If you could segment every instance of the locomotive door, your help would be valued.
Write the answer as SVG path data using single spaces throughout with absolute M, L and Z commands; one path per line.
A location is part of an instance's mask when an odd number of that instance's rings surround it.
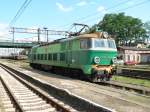
M 67 44 L 66 59 L 66 63 L 69 68 L 72 63 L 72 52 L 71 48 L 72 44 L 71 46 L 72 42 L 70 40 Z
M 69 68 L 72 63 L 72 51 L 68 51 L 67 54 L 67 64 Z

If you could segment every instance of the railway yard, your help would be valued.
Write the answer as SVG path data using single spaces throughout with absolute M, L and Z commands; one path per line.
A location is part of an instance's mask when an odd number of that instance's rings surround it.
M 65 0 L 15 0 L 11 1 L 3 0 L 0 5 L 1 12 L 0 23 L 0 112 L 150 112 L 150 13 L 145 12 L 150 9 L 149 4 L 150 0 L 120 0 L 122 1 L 116 0 Z
M 0 60 L 1 65 L 0 67 L 1 77 L 1 81 L 0 85 L 1 91 L 1 96 L 0 101 L 1 111 L 15 111 L 15 109 L 22 109 L 22 111 L 31 111 L 35 112 L 40 109 L 43 112 L 53 111 L 72 112 L 80 111 L 87 112 L 85 111 L 92 112 L 100 112 L 98 111 L 107 112 L 145 112 L 149 112 L 150 106 L 149 107 L 150 101 L 150 87 L 142 86 L 137 84 L 135 85 L 123 82 L 119 82 L 115 80 L 111 81 L 108 83 L 93 83 L 72 78 L 47 72 L 36 70 L 38 69 L 33 69 L 29 67 L 29 63 L 25 61 Z M 21 84 L 19 80 L 23 80 L 23 84 L 21 81 Z M 150 81 L 146 79 L 147 83 Z M 6 84 L 7 88 L 3 85 Z M 16 85 L 13 88 L 14 83 Z M 25 84 L 27 82 L 28 86 Z M 15 78 L 13 78 L 15 74 Z

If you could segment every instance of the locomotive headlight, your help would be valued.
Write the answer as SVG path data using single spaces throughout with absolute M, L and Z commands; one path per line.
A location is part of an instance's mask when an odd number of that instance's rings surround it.
M 94 57 L 94 61 L 97 65 L 100 61 L 100 58 L 97 56 Z
M 117 62 L 117 58 L 115 56 L 112 60 L 113 64 L 116 64 Z

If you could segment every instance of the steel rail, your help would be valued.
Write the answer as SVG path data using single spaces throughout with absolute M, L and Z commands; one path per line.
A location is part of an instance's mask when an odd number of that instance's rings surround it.
M 121 68 L 122 72 L 123 73 L 119 73 L 115 75 L 118 76 L 122 76 L 134 78 L 142 79 L 146 80 L 150 80 L 150 71 L 147 69 L 142 69 L 138 68 L 140 69 L 136 68 L 138 69 L 134 68 Z
M 17 101 L 12 93 L 9 88 L 5 83 L 3 79 L 2 79 L 0 75 L 0 80 L 2 83 L 2 84 L 4 87 L 6 91 L 9 96 L 10 100 L 11 98 L 11 103 L 12 101 L 14 108 L 15 106 L 15 111 L 18 112 L 24 112 L 22 108 Z
M 56 102 L 52 99 L 42 93 L 42 92 L 31 86 L 29 86 L 31 85 L 27 83 L 20 78 L 21 77 L 16 76 L 16 74 L 12 72 L 3 66 L 1 66 L 1 67 L 14 77 L 16 79 L 28 88 L 35 93 L 44 100 L 48 103 L 54 107 L 59 111 L 64 112 L 72 112 L 72 110 L 67 108 L 63 106 L 57 102 Z M 20 104 L 15 101 L 16 102 L 15 105 L 16 103 L 18 108 L 19 107 L 20 109 L 19 105 Z M 19 111 L 22 112 L 24 111 Z
M 140 86 L 125 84 L 121 83 L 112 81 L 108 82 L 103 82 L 97 83 L 95 84 L 100 84 L 101 85 L 113 87 L 118 89 L 122 89 L 128 91 L 133 91 L 139 94 L 140 95 L 142 95 L 146 97 L 150 97 L 150 88 Z
M 82 105 L 86 106 L 89 105 L 89 107 L 84 107 L 80 110 L 84 110 L 86 108 L 90 109 L 85 111 L 87 111 L 91 112 L 92 109 L 92 112 L 93 112 L 93 110 L 96 112 L 100 112 L 97 110 L 100 110 L 102 112 L 115 112 L 115 110 L 107 108 L 108 107 L 103 107 L 102 105 L 98 105 L 85 99 L 80 98 L 82 97 L 69 95 L 67 96 L 72 99 L 72 98 L 76 100 L 78 101 L 76 102 L 79 102 L 84 103 L 82 102 L 86 103 Z M 36 80 L 35 80 L 31 77 L 25 74 L 24 73 L 17 70 L 4 64 L 0 63 L 0 65 L 6 68 L 12 72 L 18 75 L 18 77 L 22 77 L 22 79 L 26 80 L 26 79 L 31 81 L 28 82 L 32 82 L 33 80 L 33 83 L 39 83 L 34 85 L 38 86 L 37 87 L 41 87 L 42 86 L 45 92 L 45 88 L 50 88 L 46 85 L 43 85 L 42 83 Z M 60 90 L 59 91 L 62 91 L 64 94 L 64 92 L 64 90 Z M 63 98 L 64 96 L 64 95 L 63 93 L 62 96 Z M 58 91 L 58 90 L 55 90 L 54 88 L 54 91 Z M 67 92 L 68 93 L 65 93 L 66 94 L 71 94 Z M 39 84 L 42 84 L 42 85 L 39 86 Z M 68 98 L 67 102 L 69 100 Z M 78 107 L 77 107 L 78 109 L 80 108 Z M 74 103 L 73 104 L 74 106 Z

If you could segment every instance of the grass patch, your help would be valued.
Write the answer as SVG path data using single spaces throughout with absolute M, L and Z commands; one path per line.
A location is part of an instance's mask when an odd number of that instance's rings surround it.
M 143 86 L 150 87 L 150 80 L 140 79 L 133 78 L 121 76 L 115 76 L 115 74 L 112 78 L 113 81 L 118 81 L 119 82 L 131 84 Z

